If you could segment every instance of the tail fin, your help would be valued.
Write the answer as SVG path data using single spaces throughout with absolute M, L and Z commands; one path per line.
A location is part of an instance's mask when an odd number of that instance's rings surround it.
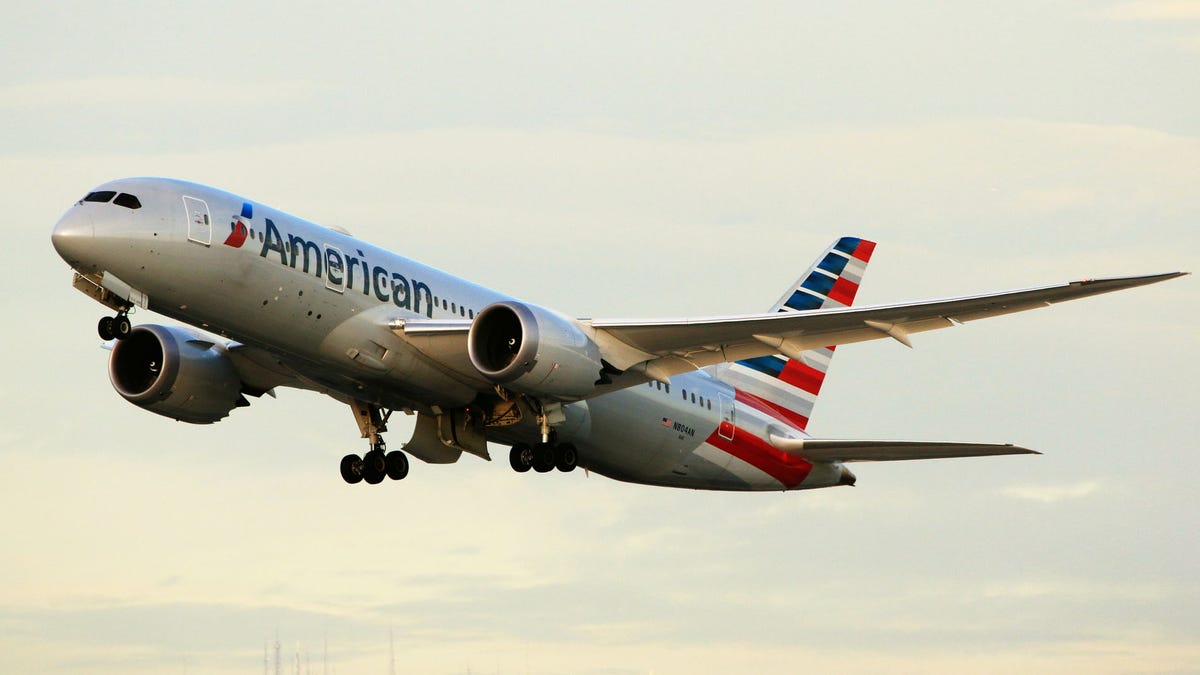
M 806 429 L 833 355 L 834 346 L 802 352 L 800 361 L 781 356 L 767 356 L 743 360 L 718 367 L 717 377 L 735 387 L 746 403 L 774 416 L 781 416 L 802 430 Z M 852 237 L 841 237 L 783 294 L 770 311 L 799 312 L 848 306 L 852 304 L 875 246 L 874 242 Z

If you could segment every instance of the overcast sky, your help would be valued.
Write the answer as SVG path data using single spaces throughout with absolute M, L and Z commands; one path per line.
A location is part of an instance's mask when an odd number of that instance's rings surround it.
M 831 240 L 848 233 L 880 242 L 858 302 L 881 303 L 1022 287 L 1099 276 L 1200 269 L 1200 2 L 864 2 L 704 3 L 280 3 L 15 3 L 0 26 L 0 163 L 9 259 L 0 358 L 0 671 L 30 673 L 256 673 L 277 634 L 288 671 L 388 673 L 391 629 L 398 671 L 427 673 L 1200 672 L 1200 520 L 1195 412 L 1200 406 L 1200 287 L 1195 277 L 916 337 L 914 351 L 890 341 L 840 348 L 810 430 L 826 437 L 1016 442 L 1045 456 L 855 465 L 859 487 L 776 494 L 703 493 L 627 485 L 595 476 L 514 474 L 504 461 L 414 466 L 404 483 L 346 486 L 336 472 L 341 455 L 364 448 L 349 410 L 331 399 L 286 389 L 208 428 L 173 422 L 125 403 L 110 387 L 94 323 L 106 311 L 76 291 L 48 239 L 56 218 L 96 183 L 132 175 L 163 175 L 205 182 L 329 225 L 500 290 L 580 316 L 695 316 L 764 310 Z M 412 431 L 406 418 L 389 435 L 396 446 Z

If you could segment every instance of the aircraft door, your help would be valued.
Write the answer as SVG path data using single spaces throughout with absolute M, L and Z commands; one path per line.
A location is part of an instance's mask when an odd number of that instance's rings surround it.
M 736 418 L 735 401 L 728 394 L 720 393 L 719 398 L 722 418 L 718 430 L 718 435 L 722 438 L 728 440 L 733 440 L 736 424 Z
M 193 242 L 207 246 L 211 245 L 212 227 L 210 214 L 207 204 L 201 199 L 185 196 L 183 200 L 188 226 L 188 239 Z

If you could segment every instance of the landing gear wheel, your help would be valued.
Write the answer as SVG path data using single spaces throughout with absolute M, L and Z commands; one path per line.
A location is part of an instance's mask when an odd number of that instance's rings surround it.
M 533 449 L 524 444 L 515 444 L 510 451 L 510 465 L 514 471 L 521 473 L 528 472 L 533 465 L 534 456 Z
M 406 454 L 400 451 L 393 451 L 385 454 L 385 470 L 387 477 L 393 480 L 401 480 L 408 475 L 409 468 L 409 464 Z
M 114 337 L 119 340 L 128 337 L 132 329 L 132 327 L 128 317 L 123 314 L 120 314 L 113 319 L 112 330 Z
M 575 446 L 569 443 L 565 443 L 558 446 L 555 450 L 555 465 L 559 472 L 571 472 L 576 468 L 578 460 L 578 455 Z
M 382 482 L 386 474 L 386 460 L 382 451 L 376 450 L 372 450 L 363 457 L 363 479 L 369 484 L 373 485 Z
M 554 469 L 556 460 L 554 447 L 546 443 L 538 443 L 533 450 L 534 457 L 533 466 L 534 470 L 540 473 L 545 473 Z
M 106 342 L 115 338 L 114 325 L 114 318 L 105 316 L 100 319 L 97 328 L 98 333 L 100 338 Z
M 363 479 L 363 459 L 357 455 L 349 454 L 342 458 L 340 467 L 341 475 L 344 481 L 349 484 L 355 484 L 359 482 Z

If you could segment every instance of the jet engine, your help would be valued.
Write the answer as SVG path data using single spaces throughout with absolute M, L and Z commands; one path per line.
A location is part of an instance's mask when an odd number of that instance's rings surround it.
M 468 337 L 468 353 L 473 366 L 488 379 L 511 390 L 537 397 L 561 400 L 575 400 L 589 394 L 603 376 L 604 367 L 598 346 L 573 320 L 540 307 L 508 301 L 493 304 L 480 311 L 471 325 Z
M 177 328 L 158 325 L 142 325 L 135 327 L 127 337 L 116 342 L 109 362 L 109 377 L 114 388 L 126 400 L 154 413 L 190 423 L 209 424 L 223 419 L 236 407 L 249 405 L 242 393 L 243 385 L 224 347 L 201 334 Z

